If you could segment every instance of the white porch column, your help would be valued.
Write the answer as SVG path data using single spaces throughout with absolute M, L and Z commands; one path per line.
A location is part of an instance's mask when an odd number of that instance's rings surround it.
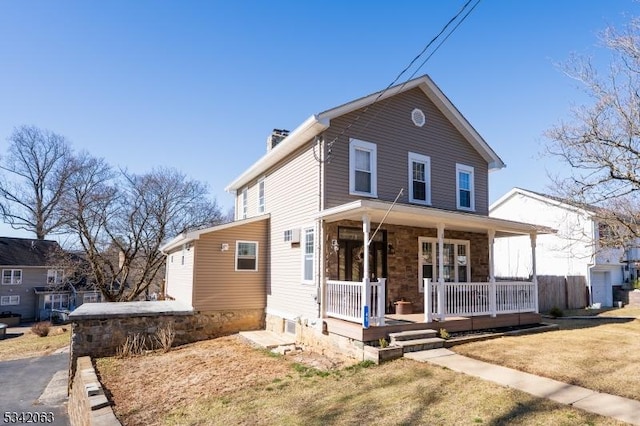
M 532 281 L 534 285 L 534 304 L 536 313 L 539 313 L 538 286 L 537 277 L 537 270 L 536 266 L 537 262 L 536 257 L 536 245 L 537 233 L 533 231 L 530 235 L 531 244 L 532 252 Z
M 370 218 L 368 214 L 364 214 L 362 218 L 364 239 L 363 250 L 363 273 L 362 304 L 362 320 L 363 328 L 369 328 L 369 321 L 371 313 L 370 298 L 371 291 L 370 286 L 369 257 L 369 249 L 370 227 Z
M 490 313 L 491 317 L 496 317 L 497 313 L 497 303 L 496 284 L 494 268 L 494 249 L 495 229 L 489 229 L 488 232 L 489 265 L 489 278 L 490 286 L 489 305 Z
M 445 302 L 444 269 L 444 251 L 443 247 L 444 243 L 444 233 L 445 225 L 441 223 L 437 225 L 438 251 L 438 255 L 439 259 L 438 264 L 438 298 L 437 302 L 438 310 L 438 317 L 441 321 L 445 319 L 445 308 L 446 304 Z

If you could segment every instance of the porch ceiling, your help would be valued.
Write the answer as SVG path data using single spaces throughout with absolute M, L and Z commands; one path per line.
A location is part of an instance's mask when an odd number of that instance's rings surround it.
M 324 210 L 319 213 L 318 217 L 328 222 L 333 222 L 343 220 L 350 220 L 361 221 L 364 214 L 368 214 L 372 223 L 380 223 L 389 210 L 388 216 L 384 219 L 384 223 L 398 225 L 426 228 L 435 228 L 440 223 L 444 224 L 445 229 L 481 233 L 486 233 L 491 229 L 496 231 L 495 237 L 504 237 L 517 235 L 544 234 L 556 233 L 555 229 L 536 225 L 512 221 L 468 213 L 443 210 L 434 208 L 401 204 L 397 204 L 389 211 L 393 203 L 385 201 L 362 199 Z

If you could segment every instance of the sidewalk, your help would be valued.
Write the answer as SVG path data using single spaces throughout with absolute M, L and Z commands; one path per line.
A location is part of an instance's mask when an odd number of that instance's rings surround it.
M 635 425 L 640 425 L 640 401 L 633 400 L 599 392 L 549 379 L 512 369 L 472 359 L 455 353 L 447 349 L 437 349 L 425 351 L 405 353 L 406 358 L 442 366 L 452 370 L 487 380 L 508 387 L 526 392 L 535 396 L 552 400 L 556 402 L 569 405 L 593 413 L 609 417 Z

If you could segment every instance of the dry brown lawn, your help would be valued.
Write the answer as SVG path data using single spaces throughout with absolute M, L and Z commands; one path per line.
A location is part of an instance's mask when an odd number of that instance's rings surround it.
M 452 349 L 460 354 L 588 388 L 629 398 L 640 400 L 640 378 L 638 374 L 640 363 L 640 319 L 623 322 L 610 322 L 613 320 L 581 320 L 560 318 L 551 321 L 560 325 L 560 330 L 538 334 L 508 337 L 456 346 Z M 639 310 L 625 308 L 605 312 L 598 315 L 609 317 L 630 315 L 634 317 Z
M 0 361 L 18 359 L 46 355 L 51 353 L 70 344 L 70 326 L 52 326 L 48 337 L 40 337 L 32 333 L 30 329 L 21 327 L 20 333 L 14 333 L 15 328 L 8 331 L 7 338 L 0 340 Z
M 403 359 L 377 366 L 347 365 L 306 352 L 295 356 L 277 356 L 255 348 L 236 335 L 183 346 L 164 354 L 156 353 L 134 358 L 105 358 L 97 360 L 99 374 L 115 405 L 116 414 L 124 425 L 334 425 L 370 424 L 377 425 L 423 424 L 438 425 L 466 424 L 517 425 L 617 425 L 621 423 L 441 368 Z

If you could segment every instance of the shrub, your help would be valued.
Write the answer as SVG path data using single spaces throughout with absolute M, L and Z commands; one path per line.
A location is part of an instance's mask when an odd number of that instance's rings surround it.
M 549 315 L 554 318 L 562 317 L 564 314 L 562 310 L 556 306 L 553 306 L 549 312 Z
M 33 333 L 40 337 L 47 337 L 50 331 L 51 323 L 47 321 L 42 321 L 44 322 L 39 322 L 32 325 L 31 330 Z
M 449 333 L 446 329 L 442 328 L 439 331 L 439 337 L 446 340 L 450 338 L 450 334 Z
M 153 334 L 133 333 L 128 335 L 124 343 L 117 349 L 117 356 L 124 358 L 142 355 L 149 351 L 160 349 L 164 352 L 168 352 L 172 347 L 175 337 L 175 330 L 172 323 L 170 323 L 160 328 Z
M 379 347 L 381 348 L 385 348 L 389 346 L 389 345 L 388 341 L 384 338 L 380 338 L 379 341 Z

